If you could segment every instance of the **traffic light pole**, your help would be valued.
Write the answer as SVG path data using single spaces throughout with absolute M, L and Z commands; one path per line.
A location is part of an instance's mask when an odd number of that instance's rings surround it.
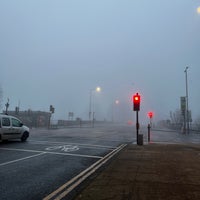
M 138 113 L 140 109 L 140 96 L 137 92 L 134 96 L 133 94 L 133 111 L 136 111 L 136 137 L 137 145 L 139 145 L 139 113 Z
M 148 144 L 150 141 L 150 133 L 151 125 L 149 123 L 147 129 L 148 127 Z
M 139 118 L 138 111 L 136 111 L 136 134 L 137 146 L 139 142 L 138 138 L 139 132 Z

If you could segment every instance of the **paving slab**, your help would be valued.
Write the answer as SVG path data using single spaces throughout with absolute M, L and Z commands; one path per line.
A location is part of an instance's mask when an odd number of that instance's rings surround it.
M 78 193 L 74 199 L 77 200 L 152 200 L 150 199 L 159 200 L 196 200 L 200 199 L 200 145 L 196 144 L 151 144 L 139 146 L 134 144 L 129 144 L 117 155 L 113 158 L 111 162 L 88 183 L 85 185 L 83 190 Z

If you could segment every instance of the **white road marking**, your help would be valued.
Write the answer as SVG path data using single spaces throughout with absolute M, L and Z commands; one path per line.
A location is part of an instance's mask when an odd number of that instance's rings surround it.
M 22 158 L 10 161 L 3 163 L 0 164 L 0 166 L 4 166 L 9 164 L 17 162 L 28 159 L 35 157 L 40 156 L 47 153 L 43 152 L 35 155 L 34 155 Z
M 122 144 L 122 145 L 116 148 L 111 152 L 109 153 L 101 159 L 96 162 L 76 176 L 67 182 L 56 190 L 54 191 L 50 194 L 44 198 L 42 199 L 44 200 L 48 200 L 52 199 L 56 200 L 60 200 L 64 198 L 70 192 L 82 182 L 92 174 L 104 164 L 110 159 L 117 153 L 126 146 L 126 144 Z
M 52 146 L 45 148 L 45 150 L 50 151 L 59 149 L 60 150 L 66 152 L 78 151 L 79 150 L 78 146 L 70 145 L 62 145 L 58 146 Z
M 18 151 L 28 152 L 37 153 L 44 153 L 49 154 L 62 155 L 69 156 L 80 157 L 91 158 L 100 159 L 103 157 L 99 156 L 87 155 L 83 154 L 79 154 L 63 153 L 56 152 L 46 151 L 41 151 L 35 150 L 23 149 L 7 148 L 0 148 L 2 150 Z
M 100 156 L 90 155 L 81 154 L 77 154 L 58 152 L 53 152 L 49 150 L 54 150 L 50 148 L 48 150 L 47 148 L 45 149 L 46 151 L 33 150 L 29 149 L 25 149 L 9 148 L 0 148 L 1 150 L 18 151 L 34 153 L 39 153 L 35 155 L 34 155 L 19 159 L 10 161 L 4 163 L 0 163 L 0 166 L 2 166 L 20 161 L 21 161 L 35 157 L 45 154 L 60 155 L 68 156 L 81 157 L 90 158 L 101 159 L 104 157 Z M 58 144 L 56 145 L 60 144 L 63 146 L 72 145 L 76 145 L 80 146 L 84 148 L 100 148 L 100 149 L 104 148 L 112 150 L 116 149 L 115 147 L 111 146 L 98 145 L 88 144 L 73 143 L 59 142 L 41 141 L 36 141 L 32 140 L 31 142 L 30 140 L 28 141 L 34 144 Z M 64 148 L 63 151 L 68 152 L 68 148 Z M 74 149 L 74 150 L 78 150 L 78 147 Z
M 10 148 L 0 148 L 1 150 L 5 150 L 16 151 L 31 152 L 32 153 L 46 153 L 48 152 L 35 150 L 24 149 Z
M 34 144 L 61 144 L 66 145 L 64 144 L 68 145 L 72 145 L 85 146 L 89 148 L 94 148 L 92 147 L 97 148 L 105 148 L 109 149 L 113 149 L 117 148 L 113 146 L 99 145 L 90 144 L 74 143 L 58 142 L 44 141 L 30 140 L 28 141 Z

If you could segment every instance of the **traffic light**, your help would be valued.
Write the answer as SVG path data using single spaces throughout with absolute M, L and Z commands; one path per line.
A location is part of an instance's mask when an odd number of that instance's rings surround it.
M 135 111 L 139 111 L 140 109 L 140 96 L 137 92 L 134 96 L 133 94 L 133 110 Z
M 150 119 L 153 118 L 153 114 L 154 116 L 153 112 L 148 112 L 148 115 Z
M 50 112 L 53 113 L 55 112 L 55 108 L 51 105 L 50 106 Z

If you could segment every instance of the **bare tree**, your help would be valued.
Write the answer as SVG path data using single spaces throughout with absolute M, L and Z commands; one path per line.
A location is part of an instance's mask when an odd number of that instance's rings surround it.
M 172 127 L 176 129 L 180 129 L 182 127 L 183 121 L 183 117 L 180 110 L 176 110 L 175 112 L 170 112 L 170 116 L 171 122 Z
M 194 126 L 195 124 L 195 130 L 196 128 L 199 132 L 200 130 L 200 115 L 195 121 Z

